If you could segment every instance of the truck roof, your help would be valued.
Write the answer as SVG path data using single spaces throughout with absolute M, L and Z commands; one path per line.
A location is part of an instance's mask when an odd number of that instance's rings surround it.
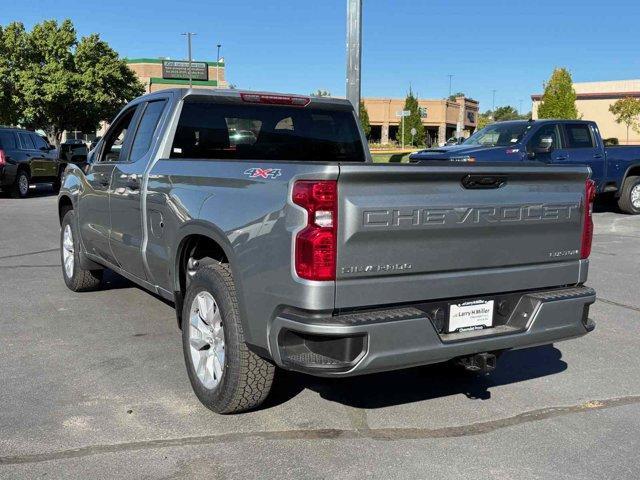
M 577 119 L 576 120 L 560 119 L 538 119 L 534 120 L 530 119 L 531 120 L 510 120 L 493 122 L 493 123 L 506 124 L 527 124 L 538 125 L 548 123 L 594 123 L 593 121 Z
M 230 89 L 214 89 L 192 88 L 173 88 L 171 89 L 165 89 L 154 92 L 138 97 L 139 100 L 157 97 L 172 91 L 179 99 L 191 95 L 233 98 L 239 99 L 242 94 L 266 95 L 275 96 L 289 96 L 310 98 L 310 103 L 323 104 L 332 104 L 351 107 L 351 103 L 347 99 L 334 97 L 319 97 L 311 95 L 291 93 Z

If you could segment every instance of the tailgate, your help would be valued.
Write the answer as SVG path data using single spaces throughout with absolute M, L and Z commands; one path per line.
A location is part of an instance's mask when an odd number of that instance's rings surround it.
M 336 307 L 346 307 L 474 295 L 577 283 L 580 275 L 580 251 L 585 183 L 589 172 L 586 167 L 560 167 L 525 164 L 493 166 L 485 165 L 344 165 L 340 167 L 338 187 L 340 201 L 339 212 Z

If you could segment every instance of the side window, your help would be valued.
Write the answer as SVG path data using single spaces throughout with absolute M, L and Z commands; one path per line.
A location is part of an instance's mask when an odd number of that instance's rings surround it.
M 102 162 L 115 162 L 119 161 L 131 123 L 133 119 L 137 106 L 131 108 L 123 113 L 117 121 L 109 130 L 106 135 L 105 140 L 99 161 Z
M 36 149 L 42 150 L 43 149 L 48 149 L 48 145 L 41 136 L 34 134 L 30 135 Z
M 591 148 L 595 147 L 589 126 L 586 124 L 567 124 L 565 127 L 567 136 L 568 148 Z
M 35 149 L 35 145 L 33 143 L 29 134 L 21 132 L 18 133 L 18 134 L 20 141 L 23 150 L 31 150 Z
M 130 162 L 135 162 L 144 156 L 150 148 L 153 137 L 155 131 L 162 113 L 167 102 L 163 100 L 161 101 L 155 101 L 147 103 L 143 114 L 137 128 L 135 137 L 131 148 L 131 152 L 129 158 Z
M 14 134 L 10 131 L 0 131 L 0 148 L 8 150 L 16 149 L 16 139 Z
M 561 144 L 559 130 L 557 124 L 549 124 L 541 127 L 532 137 L 527 146 L 527 151 L 539 153 L 542 150 L 548 150 L 550 151 L 556 149 L 561 148 Z

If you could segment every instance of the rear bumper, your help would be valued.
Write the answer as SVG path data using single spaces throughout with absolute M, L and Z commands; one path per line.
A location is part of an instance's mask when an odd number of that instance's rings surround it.
M 522 293 L 502 325 L 478 331 L 450 334 L 438 333 L 431 319 L 432 315 L 425 308 L 404 307 L 328 317 L 293 311 L 285 311 L 273 320 L 269 334 L 269 347 L 275 363 L 284 368 L 321 376 L 349 376 L 441 362 L 477 353 L 523 348 L 552 343 L 581 336 L 593 330 L 596 326 L 588 317 L 589 306 L 596 300 L 593 288 L 575 287 Z
M 16 170 L 15 166 L 10 164 L 3 165 L 5 166 L 0 166 L 0 187 L 8 187 L 14 184 L 16 174 Z

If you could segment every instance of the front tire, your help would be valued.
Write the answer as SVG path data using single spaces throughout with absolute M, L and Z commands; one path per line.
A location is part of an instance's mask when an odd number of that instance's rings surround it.
M 69 289 L 75 292 L 88 291 L 97 289 L 101 284 L 103 274 L 103 270 L 91 270 L 83 269 L 80 264 L 80 250 L 79 237 L 75 223 L 75 217 L 72 209 L 65 214 L 62 223 L 60 240 L 61 248 L 61 252 L 62 272 L 65 283 Z
M 182 330 L 183 350 L 187 371 L 193 390 L 200 401 L 212 411 L 223 414 L 242 412 L 256 407 L 263 403 L 270 391 L 276 369 L 273 365 L 249 350 L 245 343 L 238 305 L 238 300 L 230 268 L 225 264 L 204 264 L 196 271 L 187 288 L 182 314 Z
M 618 202 L 618 206 L 624 213 L 631 214 L 640 214 L 640 176 L 630 176 L 625 179 Z
M 11 190 L 11 194 L 13 198 L 26 198 L 29 192 L 30 178 L 28 173 L 23 170 L 18 170 L 14 183 Z

